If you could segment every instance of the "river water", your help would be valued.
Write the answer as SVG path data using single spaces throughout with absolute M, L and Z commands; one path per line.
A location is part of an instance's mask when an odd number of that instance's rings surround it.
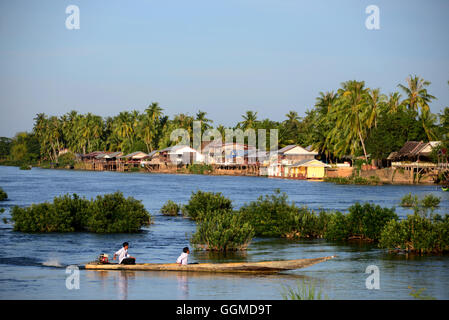
M 187 203 L 192 191 L 198 190 L 220 192 L 232 199 L 236 208 L 262 195 L 271 194 L 277 188 L 288 194 L 290 200 L 313 209 L 344 210 L 356 202 L 370 202 L 389 207 L 398 206 L 400 199 L 409 192 L 420 195 L 432 193 L 442 198 L 440 211 L 447 212 L 449 205 L 449 193 L 441 192 L 438 187 L 426 185 L 366 186 L 338 185 L 322 182 L 245 177 L 130 173 L 34 169 L 24 172 L 15 167 L 0 167 L 0 186 L 8 193 L 9 201 L 0 202 L 0 206 L 7 209 L 2 217 L 10 218 L 9 210 L 13 205 L 25 206 L 51 200 L 55 197 L 70 192 L 89 198 L 119 190 L 142 201 L 154 218 L 155 223 L 137 234 L 101 234 L 79 233 L 29 234 L 14 232 L 11 224 L 0 223 L 0 299 L 281 299 L 287 288 L 296 288 L 300 283 L 314 284 L 328 299 L 412 299 L 411 290 L 425 289 L 422 294 L 439 299 L 449 299 L 449 256 L 417 256 L 390 254 L 372 245 L 351 245 L 320 240 L 254 239 L 246 253 L 220 255 L 192 250 L 189 262 L 222 262 L 294 259 L 338 255 L 335 259 L 306 268 L 277 275 L 239 275 L 163 272 L 79 271 L 79 289 L 68 290 L 65 282 L 71 274 L 66 273 L 66 266 L 82 264 L 95 259 L 99 253 L 114 253 L 125 240 L 130 243 L 129 253 L 140 262 L 170 263 L 175 261 L 196 227 L 194 222 L 180 217 L 164 217 L 158 211 L 169 198 L 179 203 Z M 369 265 L 378 266 L 381 288 L 369 290 L 366 286 L 366 279 L 371 275 L 364 272 Z M 410 211 L 406 209 L 397 207 L 397 213 L 404 218 Z

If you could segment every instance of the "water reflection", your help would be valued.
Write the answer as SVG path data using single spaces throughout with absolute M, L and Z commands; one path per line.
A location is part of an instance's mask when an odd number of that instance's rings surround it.
M 118 274 L 118 299 L 123 300 L 127 300 L 128 298 L 128 291 L 129 279 L 134 279 L 135 277 L 135 272 L 131 271 L 119 271 Z
M 176 276 L 178 284 L 178 299 L 183 300 L 187 300 L 189 297 L 189 292 L 187 275 L 186 274 L 178 273 Z

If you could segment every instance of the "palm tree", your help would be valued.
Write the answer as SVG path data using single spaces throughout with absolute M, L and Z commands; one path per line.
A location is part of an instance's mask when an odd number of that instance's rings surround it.
M 369 109 L 366 111 L 368 112 L 367 117 L 367 125 L 370 129 L 374 124 L 374 127 L 377 127 L 377 118 L 379 114 L 385 107 L 386 100 L 386 96 L 380 93 L 380 89 L 378 88 L 376 89 L 368 89 L 368 93 L 367 96 Z
M 404 103 L 405 102 L 401 101 L 401 94 L 398 92 L 393 92 L 395 93 L 390 93 L 388 98 L 386 102 L 386 106 L 388 109 L 387 113 L 392 114 L 393 114 L 399 111 L 403 108 L 404 108 Z
M 416 111 L 420 108 L 422 110 L 429 110 L 429 104 L 432 100 L 436 98 L 428 93 L 426 88 L 432 83 L 417 76 L 410 76 L 406 79 L 407 87 L 399 83 L 398 87 L 403 90 L 406 95 L 404 102 L 409 108 Z
M 429 140 L 429 141 L 433 141 L 437 140 L 437 135 L 436 137 L 435 131 L 437 116 L 434 114 L 429 111 L 431 110 L 426 109 L 424 110 L 423 110 L 420 116 L 421 121 L 423 126 L 423 128 Z
M 163 109 L 161 108 L 157 102 L 152 102 L 145 110 L 145 112 L 151 119 L 154 125 L 155 122 L 162 114 Z
M 306 118 L 315 123 L 313 133 L 314 138 L 313 147 L 321 153 L 325 155 L 326 159 L 330 160 L 332 155 L 335 151 L 335 146 L 330 133 L 335 126 L 336 118 L 336 103 L 339 97 L 337 94 L 332 91 L 327 93 L 320 92 L 318 97 L 317 97 L 314 110 L 308 112 Z
M 201 121 L 201 128 L 202 132 L 203 132 L 211 128 L 212 126 L 208 123 L 210 123 L 214 122 L 210 119 L 206 118 L 207 113 L 200 110 L 196 113 L 196 117 L 195 120 L 197 121 Z
M 336 94 L 332 91 L 324 93 L 320 91 L 319 96 L 316 100 L 315 108 L 316 107 L 317 108 L 319 113 L 323 115 L 327 114 L 332 111 L 333 108 L 338 97 L 338 94 Z
M 337 137 L 339 138 L 336 144 L 336 150 L 338 154 L 343 155 L 349 147 L 350 154 L 355 156 L 358 146 L 358 141 L 361 144 L 366 162 L 368 159 L 364 142 L 366 135 L 369 121 L 367 120 L 370 113 L 366 112 L 369 108 L 368 97 L 368 91 L 365 87 L 364 81 L 348 81 L 342 84 L 342 87 L 339 91 L 339 98 L 336 105 L 336 111 L 337 119 L 335 128 L 331 132 L 331 136 L 336 137 L 331 140 L 335 141 Z
M 407 86 L 400 84 L 397 86 L 405 92 L 407 98 L 403 102 L 412 110 L 418 111 L 418 109 L 421 109 L 421 118 L 423 127 L 426 132 L 427 136 L 430 142 L 432 139 L 432 135 L 428 129 L 428 124 L 424 123 L 425 119 L 430 120 L 428 112 L 430 112 L 429 103 L 436 98 L 428 93 L 426 88 L 432 83 L 423 79 L 418 76 L 410 76 L 406 80 Z
M 242 130 L 250 129 L 254 129 L 257 121 L 257 112 L 250 111 L 246 111 L 246 113 L 241 117 L 245 120 L 243 121 L 238 123 L 238 126 L 241 126 Z
M 125 111 L 119 113 L 114 122 L 114 131 L 120 139 L 121 141 L 119 145 L 120 149 L 129 151 L 132 147 L 134 140 L 134 121 L 133 116 L 129 111 Z

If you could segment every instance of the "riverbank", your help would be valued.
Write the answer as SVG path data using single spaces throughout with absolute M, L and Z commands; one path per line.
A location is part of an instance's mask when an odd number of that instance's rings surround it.
M 326 176 L 322 179 L 313 179 L 316 181 L 321 181 L 342 184 L 371 185 L 440 185 L 435 180 L 435 175 L 417 175 L 403 169 L 390 167 L 388 168 L 365 170 L 356 170 L 352 167 L 347 167 L 343 168 L 333 168 L 326 170 Z M 136 166 L 120 172 L 135 172 L 159 174 L 197 174 L 215 176 L 241 176 L 264 177 L 281 179 L 296 180 L 295 178 L 285 177 L 261 175 L 259 166 L 237 165 L 186 165 L 176 165 L 164 164 L 157 167 L 143 166 Z M 77 162 L 72 165 L 58 166 L 54 164 L 47 163 L 41 164 L 35 164 L 32 166 L 46 169 L 92 171 L 116 171 L 114 170 L 101 170 L 83 162 Z M 20 167 L 23 165 L 11 164 L 5 164 L 0 162 L 0 166 L 14 166 Z

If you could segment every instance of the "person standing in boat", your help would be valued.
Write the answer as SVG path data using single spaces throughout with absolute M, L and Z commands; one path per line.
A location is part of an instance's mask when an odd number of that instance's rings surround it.
M 178 258 L 176 262 L 176 263 L 184 265 L 187 265 L 188 263 L 188 256 L 190 252 L 188 247 L 184 247 L 186 248 L 183 248 L 183 252 L 181 254 Z
M 128 254 L 128 250 L 129 246 L 128 242 L 124 242 L 123 245 L 123 247 L 114 254 L 113 259 L 114 261 L 118 255 L 119 258 L 119 264 L 135 264 L 135 261 L 136 259 Z

